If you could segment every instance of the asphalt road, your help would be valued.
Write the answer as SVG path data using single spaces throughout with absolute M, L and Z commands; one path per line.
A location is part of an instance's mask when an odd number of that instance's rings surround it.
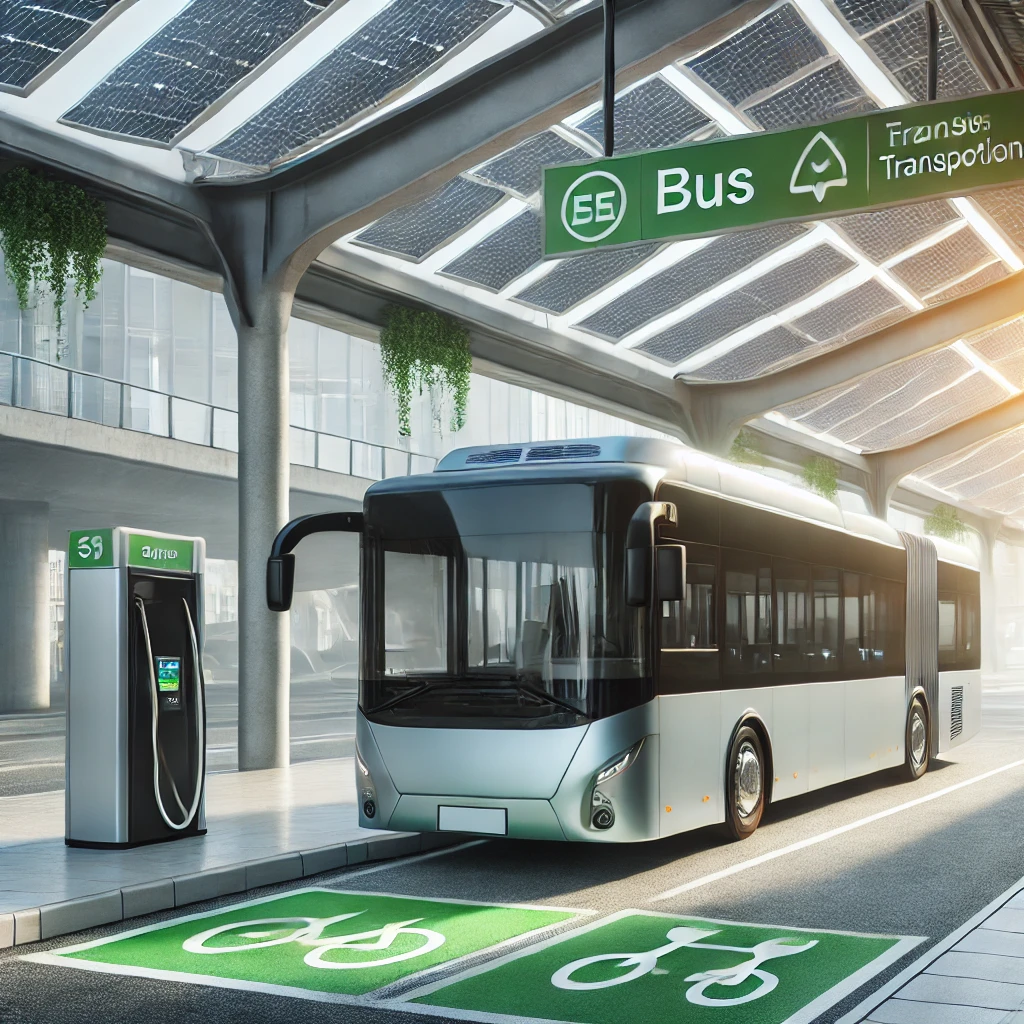
M 983 732 L 939 763 L 918 783 L 903 783 L 890 772 L 773 806 L 758 832 L 744 843 L 727 843 L 718 829 L 708 829 L 653 843 L 628 847 L 547 844 L 501 840 L 479 841 L 441 853 L 317 877 L 313 883 L 341 889 L 503 903 L 531 903 L 608 913 L 633 908 L 735 921 L 827 930 L 924 937 L 923 944 L 816 1019 L 833 1023 L 878 986 L 1024 876 L 1024 852 L 1020 824 L 1024 817 L 1024 763 L 1024 705 L 1024 683 L 1006 680 L 986 692 Z M 23 953 L 69 944 L 65 938 L 0 954 L 0 1020 L 5 1024 L 60 1024 L 98 1020 L 154 1024 L 190 1022 L 327 1022 L 405 1024 L 440 1019 L 368 1006 L 340 1006 L 262 993 L 82 971 L 20 960 Z M 120 933 L 130 926 L 122 924 L 81 934 L 73 942 Z M 637 1004 L 629 1017 L 644 1024 L 663 1021 Z M 131 927 L 182 916 L 171 912 L 132 922 Z M 188 909 L 192 911 L 232 906 L 234 897 Z M 262 894 L 287 893 L 294 884 L 265 889 Z M 675 1019 L 687 1022 L 686 1003 Z
M 65 716 L 61 713 L 0 718 L 0 797 L 64 789 Z M 310 680 L 293 683 L 291 691 L 291 759 L 292 763 L 351 755 L 354 750 L 356 682 L 342 680 L 324 681 Z M 208 767 L 211 772 L 237 769 L 237 681 L 214 681 L 207 684 Z

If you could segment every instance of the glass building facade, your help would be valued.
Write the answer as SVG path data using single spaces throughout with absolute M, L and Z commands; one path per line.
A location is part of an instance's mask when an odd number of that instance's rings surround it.
M 96 300 L 87 308 L 73 294 L 68 296 L 63 329 L 58 333 L 52 300 L 34 294 L 28 310 L 20 311 L 14 289 L 5 276 L 0 282 L 0 402 L 237 450 L 237 338 L 222 295 L 106 259 Z M 411 437 L 400 437 L 396 407 L 384 384 L 379 349 L 376 342 L 293 317 L 289 330 L 291 385 L 291 462 L 373 479 L 429 470 L 446 451 L 458 446 L 612 434 L 656 434 L 625 420 L 513 385 L 473 374 L 466 425 L 459 431 L 450 431 L 451 410 L 439 394 L 414 395 Z

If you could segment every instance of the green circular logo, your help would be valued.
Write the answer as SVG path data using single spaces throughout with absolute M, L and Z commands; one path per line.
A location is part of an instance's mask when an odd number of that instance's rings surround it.
M 608 171 L 597 170 L 584 173 L 566 190 L 561 207 L 561 221 L 566 231 L 576 239 L 585 242 L 597 242 L 609 236 L 621 223 L 627 207 L 626 190 L 620 179 Z

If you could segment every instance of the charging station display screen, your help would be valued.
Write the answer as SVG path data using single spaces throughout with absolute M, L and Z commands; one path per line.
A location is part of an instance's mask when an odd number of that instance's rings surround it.
M 181 667 L 181 660 L 177 657 L 158 657 L 156 660 L 158 689 L 162 692 L 176 692 L 180 690 Z

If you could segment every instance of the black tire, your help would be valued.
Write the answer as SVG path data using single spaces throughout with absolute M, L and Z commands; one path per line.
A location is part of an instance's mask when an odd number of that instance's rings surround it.
M 766 761 L 762 744 L 758 733 L 750 726 L 740 726 L 733 739 L 726 764 L 726 827 L 732 838 L 738 841 L 747 838 L 754 833 L 760 822 L 766 802 Z
M 908 713 L 905 734 L 905 753 L 904 776 L 909 781 L 915 781 L 923 776 L 927 771 L 931 755 L 929 718 L 927 709 L 921 698 L 918 696 L 913 699 Z

